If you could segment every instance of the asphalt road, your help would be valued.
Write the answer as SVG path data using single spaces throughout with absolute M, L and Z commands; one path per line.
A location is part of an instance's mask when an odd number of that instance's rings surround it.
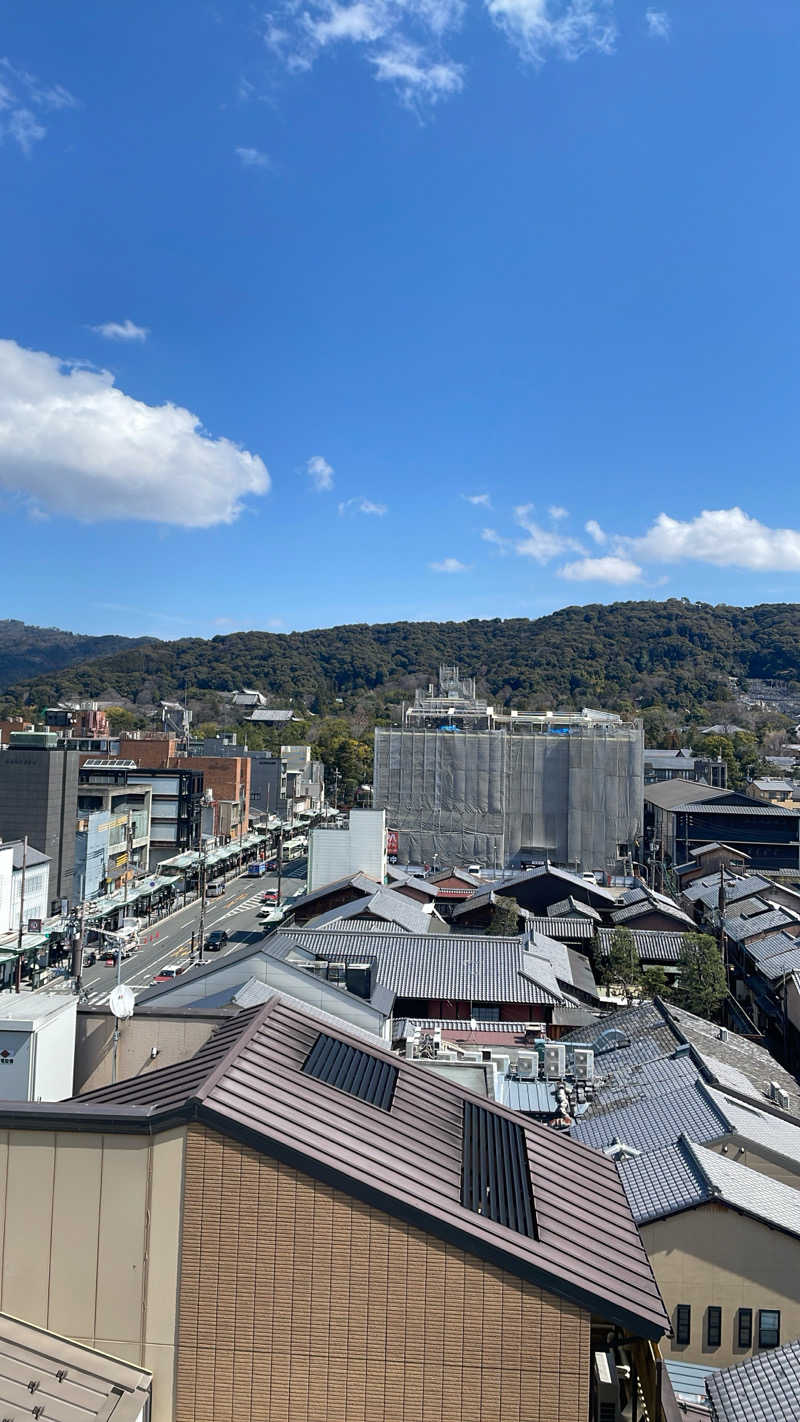
M 191 962 L 192 934 L 197 941 L 201 903 L 196 900 L 168 917 L 141 931 L 140 946 L 121 964 L 121 980 L 137 993 L 150 986 L 161 967 L 168 962 Z M 261 896 L 266 889 L 277 888 L 277 876 L 268 874 L 259 878 L 245 875 L 228 881 L 224 897 L 207 899 L 204 928 L 205 940 L 213 929 L 225 929 L 230 941 L 219 953 L 204 953 L 205 961 L 214 961 L 248 943 L 254 943 L 265 935 L 256 917 L 262 907 Z M 82 983 L 92 1005 L 104 1004 L 117 981 L 117 967 L 99 963 L 83 972 Z M 306 863 L 305 859 L 292 862 L 283 873 L 281 897 L 283 902 L 305 891 Z

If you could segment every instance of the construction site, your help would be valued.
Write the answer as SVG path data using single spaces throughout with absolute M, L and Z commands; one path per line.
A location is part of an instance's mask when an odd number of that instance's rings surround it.
M 397 832 L 397 858 L 400 863 L 444 865 L 476 863 L 488 868 L 520 867 L 545 860 L 579 870 L 612 872 L 635 857 L 642 826 L 644 741 L 641 722 L 597 710 L 563 713 L 499 712 L 476 694 L 475 680 L 460 677 L 458 667 L 440 667 L 439 687 L 417 692 L 414 702 L 403 709 L 401 726 L 375 731 L 374 806 L 385 811 L 387 827 Z

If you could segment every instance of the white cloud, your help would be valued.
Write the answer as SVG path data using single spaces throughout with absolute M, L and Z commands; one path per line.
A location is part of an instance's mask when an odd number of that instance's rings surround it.
M 466 0 L 338 0 L 284 0 L 280 9 L 264 17 L 263 41 L 289 72 L 308 72 L 323 52 L 344 44 L 363 54 L 378 81 L 391 84 L 404 104 L 416 110 L 458 93 L 464 86 L 464 67 L 445 49 L 445 40 L 459 29 L 466 9 Z M 551 55 L 572 61 L 588 50 L 611 53 L 615 36 L 611 0 L 484 0 L 485 13 L 525 58 L 540 64 Z
M 362 496 L 357 496 L 339 503 L 338 508 L 339 514 L 357 513 L 366 515 L 383 516 L 387 511 L 387 505 L 376 503 Z
M 243 166 L 249 168 L 271 168 L 272 164 L 268 155 L 260 150 L 252 147 L 236 147 L 234 151 Z
M 645 14 L 645 20 L 649 34 L 655 38 L 668 39 L 671 31 L 671 23 L 669 15 L 664 11 L 648 8 Z
M 585 530 L 597 545 L 604 545 L 607 541 L 607 535 L 596 520 L 588 520 L 584 526 Z
M 561 506 L 555 505 L 551 505 L 548 510 L 548 513 L 552 520 L 559 521 L 564 519 L 569 516 L 568 510 Z
M 91 330 L 107 339 L 126 342 L 145 342 L 149 334 L 149 328 L 140 327 L 128 319 L 123 322 L 110 322 L 90 327 Z
M 245 495 L 266 493 L 271 483 L 263 461 L 225 438 L 210 438 L 195 413 L 174 405 L 150 406 L 116 389 L 111 373 L 68 363 L 46 353 L 27 350 L 10 340 L 0 341 L 0 485 L 51 511 L 91 522 L 108 519 L 136 519 L 195 528 L 233 522 L 241 512 Z
M 491 496 L 487 493 L 472 495 L 461 495 L 466 501 L 474 506 L 482 506 L 487 508 L 491 508 Z
M 394 83 L 404 104 L 414 107 L 422 102 L 435 103 L 438 99 L 460 91 L 463 86 L 463 67 L 453 62 L 428 59 L 419 46 L 397 40 L 389 49 L 375 54 L 372 59 L 377 79 Z
M 316 492 L 328 491 L 333 488 L 333 467 L 320 455 L 316 455 L 307 460 L 306 471 Z
M 511 540 L 500 534 L 497 530 L 490 528 L 484 528 L 481 533 L 482 540 L 494 546 L 503 554 L 507 553 L 513 547 Z
M 491 18 L 527 60 L 539 65 L 552 55 L 574 61 L 587 51 L 594 50 L 607 54 L 612 52 L 616 35 L 610 0 L 486 0 L 486 7 Z
M 584 552 L 581 544 L 572 538 L 541 526 L 533 518 L 531 505 L 518 506 L 514 511 L 515 521 L 525 530 L 527 537 L 515 542 L 515 550 L 519 555 L 529 557 L 542 565 L 568 551 Z
M 770 528 L 737 507 L 728 509 L 706 510 L 691 520 L 681 521 L 661 513 L 643 537 L 623 540 L 631 551 L 644 560 L 660 562 L 699 561 L 722 567 L 736 567 L 757 571 L 800 571 L 800 531 L 788 528 Z
M 468 565 L 463 563 L 455 557 L 446 557 L 440 561 L 429 563 L 429 567 L 433 572 L 448 574 L 456 574 L 468 571 Z
M 602 581 L 620 585 L 639 580 L 642 576 L 642 568 L 629 558 L 611 555 L 604 557 L 587 557 L 565 565 L 557 571 L 559 576 L 572 581 Z
M 26 157 L 30 156 L 35 144 L 43 140 L 47 132 L 43 116 L 59 110 L 78 108 L 77 101 L 62 85 L 44 86 L 36 77 L 14 65 L 6 58 L 0 58 L 0 141 L 7 138 L 15 142 Z

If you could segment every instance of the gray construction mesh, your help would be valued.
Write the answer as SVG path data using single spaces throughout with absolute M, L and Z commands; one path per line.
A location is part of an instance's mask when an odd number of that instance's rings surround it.
M 386 826 L 399 832 L 399 862 L 444 864 L 477 862 L 486 867 L 549 857 L 553 862 L 582 869 L 610 869 L 616 864 L 620 844 L 631 845 L 641 831 L 643 788 L 643 733 L 640 725 L 628 724 L 575 729 L 563 734 L 379 729 L 375 732 L 374 807 L 386 809 Z

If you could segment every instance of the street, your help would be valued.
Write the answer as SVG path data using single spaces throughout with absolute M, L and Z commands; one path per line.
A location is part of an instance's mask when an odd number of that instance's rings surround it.
M 140 935 L 140 946 L 121 964 L 121 981 L 137 993 L 150 986 L 161 967 L 167 963 L 190 961 L 193 932 L 197 940 L 200 914 L 200 900 L 195 900 L 169 917 L 143 929 Z M 204 927 L 205 941 L 214 929 L 225 929 L 230 939 L 219 953 L 204 953 L 205 961 L 213 961 L 264 936 L 264 930 L 258 921 L 258 912 L 263 906 L 261 898 L 266 889 L 277 889 L 277 874 L 259 877 L 243 875 L 228 882 L 224 896 L 207 900 Z M 100 962 L 83 972 L 82 984 L 91 1005 L 104 1004 L 117 981 L 117 967 Z M 281 897 L 283 902 L 305 891 L 306 859 L 294 861 L 283 872 Z

